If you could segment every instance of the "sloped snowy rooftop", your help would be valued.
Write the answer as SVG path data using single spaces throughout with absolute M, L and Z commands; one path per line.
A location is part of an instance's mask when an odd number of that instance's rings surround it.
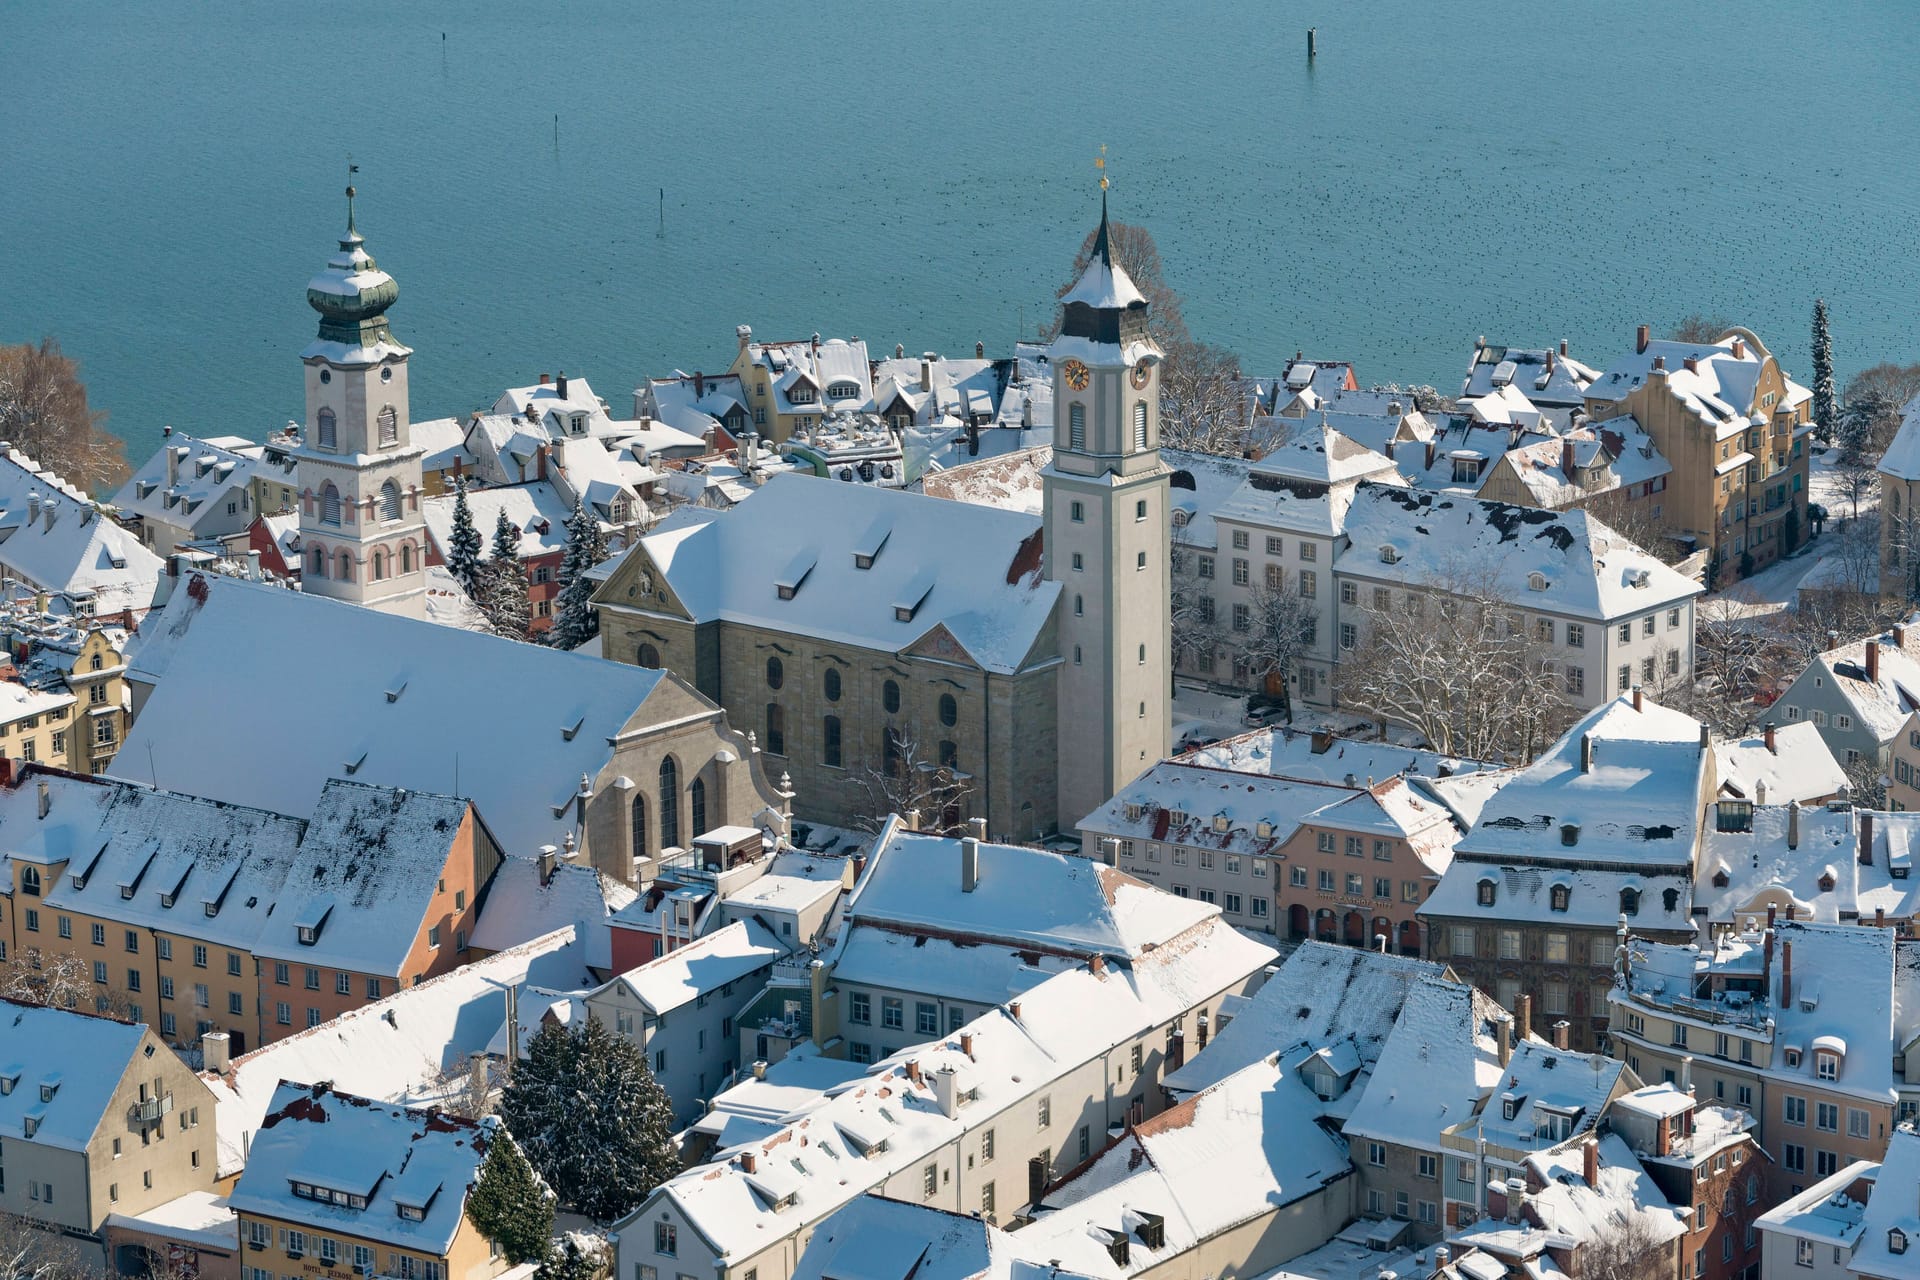
M 610 984 L 622 986 L 659 1018 L 721 987 L 767 969 L 788 952 L 770 932 L 754 921 L 737 921 L 684 945 L 676 948 L 614 978 Z
M 0 999 L 0 1077 L 14 1080 L 0 1095 L 0 1135 L 16 1144 L 26 1141 L 25 1124 L 30 1119 L 36 1123 L 31 1143 L 71 1151 L 83 1151 L 104 1120 L 115 1090 L 130 1068 L 147 1030 L 144 1025 Z M 53 1085 L 50 1099 L 42 1096 L 46 1084 Z

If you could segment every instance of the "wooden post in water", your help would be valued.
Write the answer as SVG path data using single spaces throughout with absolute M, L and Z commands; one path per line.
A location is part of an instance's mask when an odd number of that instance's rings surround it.
M 1317 28 L 1310 27 L 1307 33 L 1307 51 L 1309 59 L 1313 59 L 1317 53 Z

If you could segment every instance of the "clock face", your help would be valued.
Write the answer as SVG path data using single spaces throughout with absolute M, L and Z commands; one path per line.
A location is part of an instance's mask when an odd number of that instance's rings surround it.
M 1088 386 L 1090 375 L 1088 367 L 1078 359 L 1068 359 L 1062 367 L 1063 376 L 1069 388 L 1075 391 L 1082 391 Z
M 1150 365 L 1147 359 L 1143 358 L 1132 367 L 1130 374 L 1130 381 L 1133 388 L 1137 390 L 1144 389 L 1148 384 L 1150 377 Z

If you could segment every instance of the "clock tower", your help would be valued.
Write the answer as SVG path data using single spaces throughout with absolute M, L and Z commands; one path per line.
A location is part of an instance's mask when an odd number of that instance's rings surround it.
M 398 285 L 367 252 L 354 223 L 354 187 L 348 186 L 347 231 L 338 252 L 309 283 L 306 298 L 321 318 L 316 339 L 304 349 L 306 417 L 301 444 L 289 451 L 298 468 L 303 591 L 410 616 L 424 616 L 426 535 L 422 510 L 424 449 L 411 443 L 407 362 L 412 351 L 395 340 L 385 313 L 398 296 Z
M 1103 179 L 1102 216 L 1089 264 L 1064 299 L 1063 327 L 1049 354 L 1054 376 L 1054 450 L 1044 476 L 1044 574 L 1062 584 L 1058 632 L 1060 638 L 1058 818 L 1068 830 L 1169 751 L 1171 721 L 1169 479 L 1159 456 L 1160 375 L 1164 354 L 1147 332 L 1148 301 L 1113 256 Z

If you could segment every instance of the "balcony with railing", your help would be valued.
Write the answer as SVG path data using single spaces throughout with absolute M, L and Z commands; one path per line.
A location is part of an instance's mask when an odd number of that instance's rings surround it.
M 140 1129 L 160 1124 L 174 1109 L 174 1097 L 172 1093 L 142 1099 L 130 1105 L 128 1119 L 130 1125 Z

